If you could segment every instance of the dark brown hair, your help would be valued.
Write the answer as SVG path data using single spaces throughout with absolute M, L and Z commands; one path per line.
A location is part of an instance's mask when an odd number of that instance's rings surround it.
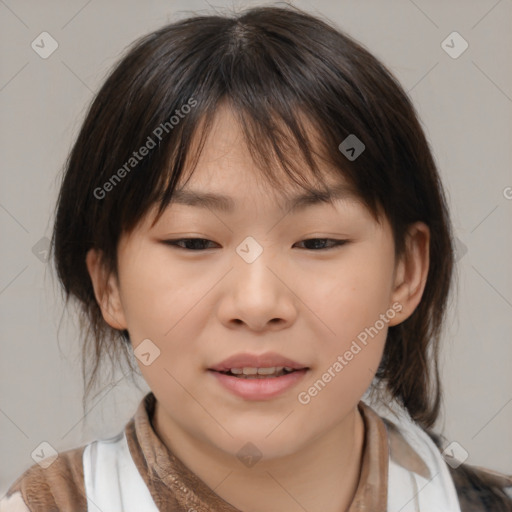
M 192 137 L 200 133 L 201 149 L 215 112 L 222 103 L 230 106 L 239 119 L 249 150 L 266 178 L 280 189 L 284 179 L 275 175 L 277 161 L 291 181 L 308 189 L 304 170 L 325 184 L 314 154 L 335 166 L 377 218 L 383 213 L 391 223 L 397 255 L 402 254 L 407 226 L 423 220 L 431 229 L 430 264 L 425 291 L 419 306 L 406 321 L 389 329 L 384 354 L 374 381 L 408 410 L 412 418 L 426 429 L 433 425 L 440 411 L 441 395 L 438 362 L 439 340 L 452 279 L 453 251 L 448 209 L 433 156 L 411 101 L 391 72 L 365 48 L 332 24 L 289 5 L 288 7 L 256 7 L 237 14 L 196 16 L 167 25 L 135 42 L 117 64 L 94 99 L 68 158 L 57 204 L 52 246 L 57 272 L 68 300 L 73 296 L 79 308 L 84 337 L 83 374 L 89 393 L 101 362 L 108 353 L 113 363 L 123 355 L 130 361 L 129 333 L 113 330 L 102 317 L 85 263 L 86 252 L 93 247 L 101 249 L 107 269 L 116 274 L 117 246 L 121 234 L 130 232 L 156 204 L 160 215 L 169 203 L 189 155 Z M 353 133 L 366 147 L 356 159 L 348 159 L 338 145 Z M 146 155 L 135 160 L 134 151 L 144 146 L 150 148 Z M 297 154 L 308 164 L 298 165 Z M 86 369 L 88 361 L 93 363 L 92 370 Z M 312 126 L 315 141 L 308 134 Z

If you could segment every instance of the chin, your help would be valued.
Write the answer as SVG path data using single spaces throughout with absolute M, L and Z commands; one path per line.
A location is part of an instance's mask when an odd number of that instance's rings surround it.
M 230 432 L 234 438 L 219 440 L 218 448 L 231 456 L 238 457 L 243 463 L 242 459 L 268 461 L 289 456 L 297 452 L 305 441 L 296 439 L 292 432 L 288 430 L 283 430 L 279 435 L 275 432 L 269 435 L 272 429 L 262 431 L 258 429 L 249 430 L 247 429 L 238 432 L 231 429 Z

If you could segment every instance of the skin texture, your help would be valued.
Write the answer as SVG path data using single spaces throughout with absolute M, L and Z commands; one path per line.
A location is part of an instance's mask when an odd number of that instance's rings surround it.
M 100 251 L 90 250 L 86 262 L 104 318 L 114 329 L 128 329 L 134 350 L 145 339 L 151 339 L 161 353 L 148 367 L 138 361 L 142 375 L 158 400 L 153 426 L 164 443 L 218 495 L 244 512 L 268 511 L 335 512 L 348 509 L 358 483 L 365 427 L 356 406 L 372 381 L 383 352 L 388 327 L 409 318 L 421 299 L 428 269 L 429 228 L 420 222 L 410 227 L 406 257 L 395 259 L 392 231 L 385 217 L 379 224 L 357 198 L 337 199 L 333 205 L 321 203 L 287 216 L 278 192 L 264 184 L 229 109 L 221 108 L 188 187 L 231 196 L 237 205 L 232 213 L 172 204 L 152 229 L 150 213 L 133 232 L 120 238 L 118 257 L 118 277 L 104 274 Z M 301 383 L 275 398 L 261 401 L 241 399 L 220 386 L 207 368 L 238 352 L 262 353 L 275 351 L 311 368 Z M 307 405 L 297 399 L 348 350 L 358 334 L 374 324 L 394 305 L 399 311 Z M 252 236 L 264 250 L 250 265 L 236 253 L 236 247 L 248 236 Z M 245 467 L 236 454 L 248 442 L 254 443 L 263 456 L 253 467 Z M 180 247 L 164 244 L 163 240 L 190 237 L 210 240 Z M 347 239 L 345 244 L 328 250 L 330 242 L 300 243 L 309 238 Z M 339 183 L 342 177 L 326 167 L 326 174 Z M 301 192 L 300 188 L 283 180 L 287 191 Z

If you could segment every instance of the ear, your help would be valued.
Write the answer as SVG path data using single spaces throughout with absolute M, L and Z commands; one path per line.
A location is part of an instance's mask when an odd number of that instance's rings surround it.
M 420 302 L 423 294 L 427 279 L 429 264 L 430 230 L 426 224 L 422 222 L 417 222 L 410 226 L 406 235 L 405 246 L 404 252 L 399 259 L 395 268 L 395 274 L 392 297 L 392 303 L 398 302 L 402 307 L 399 315 L 396 315 L 395 319 L 389 321 L 389 325 L 396 325 L 407 319 L 414 311 Z
M 93 286 L 96 299 L 101 310 L 104 320 L 112 327 L 119 330 L 127 329 L 126 320 L 121 302 L 119 286 L 116 276 L 112 274 L 108 275 L 102 260 L 102 252 L 96 249 L 90 249 L 86 256 L 86 264 Z

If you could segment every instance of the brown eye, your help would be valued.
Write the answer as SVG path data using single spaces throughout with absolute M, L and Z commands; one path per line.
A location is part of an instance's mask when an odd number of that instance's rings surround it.
M 214 243 L 209 240 L 200 238 L 183 238 L 185 239 L 167 240 L 165 242 L 166 244 L 176 246 L 183 249 L 188 250 L 195 251 L 199 251 L 207 249 L 209 247 L 204 247 L 204 242 L 209 243 Z M 189 247 L 183 247 L 182 245 L 178 245 L 182 242 Z
M 348 240 L 340 240 L 324 238 L 310 238 L 298 243 L 304 244 L 308 244 L 313 247 L 306 247 L 307 250 L 329 250 L 334 248 L 338 246 L 344 245 Z M 329 247 L 324 247 L 324 242 L 330 242 L 332 243 Z
M 325 238 L 311 238 L 299 242 L 299 244 L 305 244 L 310 245 L 305 247 L 306 250 L 321 251 L 329 250 L 345 244 L 348 240 L 340 240 Z M 208 249 L 205 245 L 213 242 L 209 240 L 200 238 L 183 238 L 185 239 L 165 240 L 166 244 L 175 246 L 190 251 L 200 251 Z M 327 241 L 331 245 L 324 246 Z

